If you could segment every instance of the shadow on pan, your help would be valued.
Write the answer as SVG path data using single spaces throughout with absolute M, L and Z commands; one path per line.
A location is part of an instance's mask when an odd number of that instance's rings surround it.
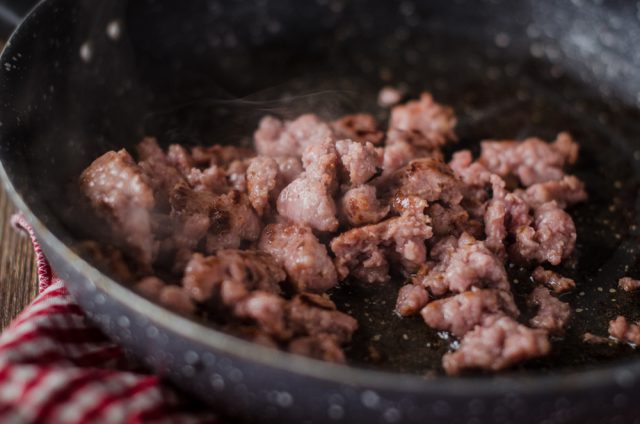
M 612 422 L 639 417 L 632 407 L 640 372 L 634 349 L 583 345 L 579 337 L 586 331 L 605 335 L 607 321 L 619 313 L 639 319 L 638 295 L 615 293 L 616 280 L 623 275 L 640 276 L 636 204 L 640 155 L 639 75 L 640 55 L 635 49 L 640 31 L 633 2 L 497 1 L 420 1 L 388 2 L 320 0 L 316 2 L 272 1 L 238 2 L 193 1 L 188 4 L 160 0 L 75 2 L 70 0 L 44 1 L 17 31 L 2 57 L 0 72 L 0 147 L 4 180 L 15 201 L 32 220 L 48 255 L 90 317 L 132 353 L 183 388 L 233 415 L 252 420 L 291 422 L 512 422 L 573 422 Z M 395 285 L 366 287 L 346 282 L 332 294 L 340 307 L 356 316 L 362 326 L 347 354 L 355 369 L 325 364 L 272 351 L 234 339 L 160 309 L 99 273 L 65 247 L 75 242 L 73 221 L 82 220 L 60 204 L 72 180 L 91 160 L 106 150 L 132 146 L 144 134 L 171 135 L 193 143 L 246 143 L 261 116 L 268 112 L 288 117 L 313 110 L 329 118 L 356 111 L 368 111 L 385 120 L 384 112 L 375 108 L 376 91 L 386 84 L 401 86 L 414 95 L 430 89 L 438 100 L 453 105 L 459 116 L 460 147 L 474 147 L 482 138 L 550 137 L 568 129 L 581 144 L 581 160 L 573 171 L 588 183 L 590 202 L 573 210 L 580 236 L 574 265 L 560 271 L 576 279 L 578 288 L 566 297 L 576 311 L 566 338 L 556 341 L 551 355 L 503 375 L 452 379 L 438 378 L 440 358 L 449 345 L 416 319 L 399 319 L 392 314 Z M 525 272 L 514 267 L 510 270 L 516 293 L 527 293 L 531 289 Z M 382 359 L 374 364 L 369 356 L 372 346 Z

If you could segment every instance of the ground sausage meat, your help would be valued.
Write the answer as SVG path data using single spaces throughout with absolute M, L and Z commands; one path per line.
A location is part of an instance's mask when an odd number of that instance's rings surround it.
M 552 290 L 557 294 L 560 294 L 572 290 L 576 284 L 574 280 L 563 276 L 551 270 L 545 270 L 543 267 L 539 266 L 534 269 L 532 276 L 533 280 L 537 283 L 543 285 Z
M 155 205 L 155 199 L 153 191 L 147 179 L 128 153 L 124 149 L 117 152 L 111 151 L 106 153 L 94 161 L 80 176 L 80 189 L 87 198 L 96 214 L 108 223 L 114 237 L 114 242 L 131 251 L 133 256 L 143 264 L 150 264 L 154 258 L 156 251 L 154 236 L 151 228 L 151 212 Z
M 428 303 L 421 311 L 422 318 L 431 328 L 448 331 L 457 336 L 462 336 L 471 330 L 477 325 L 481 325 L 487 320 L 504 314 L 515 318 L 519 313 L 511 293 L 506 291 L 493 289 L 481 289 L 479 290 L 472 290 L 447 298 Z
M 453 130 L 457 121 L 452 109 L 446 106 L 443 106 L 435 102 L 430 94 L 423 93 L 419 100 L 411 101 L 405 104 L 396 106 L 391 110 L 390 124 L 390 128 L 396 130 L 415 133 L 417 135 L 416 140 L 419 145 L 431 148 L 439 147 L 449 141 L 457 139 Z
M 610 336 L 620 341 L 631 343 L 635 345 L 640 345 L 640 326 L 634 323 L 630 323 L 624 316 L 617 316 L 614 320 L 610 321 L 608 331 Z
M 496 371 L 504 369 L 524 360 L 539 357 L 548 354 L 551 348 L 546 331 L 528 328 L 509 317 L 504 316 L 489 321 L 466 334 L 462 339 L 459 347 L 456 351 L 445 354 L 443 358 L 443 366 L 448 375 L 456 375 L 467 369 L 481 369 Z
M 271 254 L 285 269 L 289 278 L 295 287 L 297 291 L 323 292 L 333 287 L 337 282 L 337 274 L 332 261 L 327 252 L 327 248 L 319 242 L 309 227 L 299 224 L 288 223 L 290 224 L 271 224 L 266 226 L 259 241 L 259 249 Z
M 627 292 L 631 292 L 635 291 L 640 290 L 640 280 L 634 279 L 630 277 L 623 277 L 618 280 L 618 287 L 623 290 Z
M 563 169 L 564 164 L 573 164 L 577 160 L 578 146 L 567 133 L 561 133 L 553 143 L 547 143 L 537 138 L 530 138 L 523 141 L 484 141 L 481 145 L 481 155 L 479 161 L 491 172 L 504 177 L 511 175 L 516 176 L 525 187 L 538 183 L 554 180 L 560 180 L 564 175 Z
M 337 139 L 350 139 L 362 143 L 371 143 L 378 146 L 384 138 L 384 133 L 378 127 L 374 117 L 369 114 L 359 113 L 345 116 L 335 121 L 331 124 Z
M 421 286 L 413 284 L 404 285 L 399 291 L 397 298 L 395 311 L 401 316 L 409 316 L 417 313 L 429 302 L 429 296 L 427 290 Z
M 169 309 L 211 321 L 212 325 L 264 345 L 328 361 L 345 362 L 345 347 L 359 326 L 356 319 L 337 309 L 330 296 L 358 292 L 358 285 L 399 280 L 395 312 L 406 320 L 417 320 L 450 339 L 452 351 L 441 358 L 445 372 L 454 375 L 472 369 L 496 371 L 549 352 L 549 335 L 561 335 L 571 315 L 570 306 L 553 296 L 574 288 L 575 282 L 541 266 L 558 266 L 571 259 L 577 240 L 576 227 L 568 209 L 588 198 L 585 184 L 567 170 L 578 158 L 578 146 L 568 134 L 561 132 L 551 144 L 533 136 L 522 141 L 484 141 L 476 149 L 454 151 L 445 145 L 456 140 L 456 117 L 451 108 L 435 101 L 429 92 L 401 104 L 402 92 L 388 88 L 380 92 L 379 102 L 390 109 L 351 114 L 328 120 L 310 111 L 296 117 L 264 116 L 256 124 L 251 147 L 241 138 L 233 145 L 186 146 L 172 133 L 145 138 L 137 145 L 135 158 L 124 150 L 107 152 L 90 164 L 77 179 L 85 210 L 93 211 L 92 222 L 102 229 L 81 251 L 91 254 L 102 268 L 109 268 L 110 274 Z M 536 287 L 518 310 L 506 266 L 518 273 L 530 272 Z M 640 330 L 620 317 L 611 323 L 611 335 L 635 343 Z M 640 283 L 624 277 L 620 282 L 621 289 L 636 289 Z
M 509 291 L 509 286 L 507 275 L 502 260 L 484 246 L 484 243 L 475 239 L 469 234 L 463 233 L 457 240 L 452 237 L 443 240 L 433 247 L 430 255 L 431 261 L 426 263 L 413 279 L 414 283 L 423 286 L 436 296 L 440 296 L 448 292 L 460 293 L 468 290 L 472 287 L 486 287 Z
M 535 328 L 545 329 L 551 333 L 562 333 L 571 315 L 571 309 L 568 303 L 563 302 L 552 296 L 549 290 L 543 287 L 536 287 L 531 294 L 528 300 L 529 304 L 538 308 L 536 315 L 530 321 L 531 326 Z
M 348 226 L 355 227 L 378 222 L 386 216 L 390 210 L 389 206 L 383 206 L 377 196 L 377 191 L 376 187 L 368 184 L 366 184 L 347 190 L 342 196 L 340 200 L 340 209 L 341 221 Z
M 425 241 L 433 235 L 427 219 L 424 215 L 407 213 L 399 217 L 394 217 L 376 224 L 355 228 L 343 233 L 332 240 L 330 244 L 331 249 L 335 256 L 336 269 L 341 280 L 350 275 L 359 280 L 367 282 L 386 282 L 391 278 L 389 270 L 390 263 L 397 264 L 405 274 L 415 272 L 426 257 Z
M 311 114 L 305 114 L 292 121 L 284 121 L 272 116 L 266 116 L 260 121 L 259 126 L 254 135 L 255 146 L 258 154 L 266 156 L 288 156 L 295 155 L 299 156 L 307 146 L 323 142 L 328 138 L 333 138 L 333 132 L 328 124 L 322 121 L 317 115 Z

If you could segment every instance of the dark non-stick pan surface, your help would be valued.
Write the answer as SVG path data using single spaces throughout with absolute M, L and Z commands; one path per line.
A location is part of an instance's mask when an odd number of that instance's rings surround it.
M 638 418 L 636 378 L 640 369 L 633 346 L 584 345 L 580 338 L 585 331 L 606 335 L 607 321 L 619 314 L 640 319 L 639 295 L 616 291 L 616 281 L 623 275 L 640 277 L 637 205 L 640 135 L 640 77 L 634 72 L 640 60 L 636 47 L 640 34 L 635 5 L 628 2 L 501 1 L 341 2 L 258 1 L 254 2 L 92 1 L 45 0 L 18 30 L 3 55 L 0 70 L 0 154 L 11 194 L 34 222 L 48 255 L 90 317 L 135 355 L 188 391 L 232 414 L 253 419 L 322 422 L 335 420 L 347 422 L 535 422 L 546 419 L 556 422 L 605 422 Z M 331 294 L 341 308 L 357 317 L 361 326 L 347 352 L 351 364 L 360 370 L 318 363 L 247 344 L 157 308 L 96 271 L 67 248 L 87 235 L 76 230 L 84 220 L 69 206 L 70 184 L 90 161 L 107 150 L 133 146 L 143 133 L 156 135 L 164 143 L 247 143 L 259 117 L 267 113 L 288 117 L 312 111 L 329 118 L 356 111 L 370 111 L 384 121 L 386 112 L 374 106 L 377 90 L 389 83 L 415 95 L 426 89 L 458 111 L 460 143 L 453 148 L 476 148 L 483 138 L 521 138 L 534 135 L 552 139 L 558 131 L 569 130 L 581 145 L 580 161 L 572 171 L 587 183 L 590 200 L 571 211 L 579 231 L 575 257 L 559 271 L 576 279 L 577 289 L 564 297 L 575 311 L 566 337 L 554 341 L 552 354 L 497 377 L 478 375 L 452 380 L 441 376 L 440 359 L 453 341 L 428 329 L 419 318 L 399 318 L 392 313 L 399 282 L 369 286 L 346 280 Z M 508 266 L 518 302 L 533 288 L 527 269 Z

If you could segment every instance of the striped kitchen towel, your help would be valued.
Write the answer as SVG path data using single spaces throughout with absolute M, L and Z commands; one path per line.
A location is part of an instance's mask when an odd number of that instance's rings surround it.
M 37 258 L 39 286 L 39 295 L 12 323 L 0 337 L 0 423 L 140 423 L 144 422 L 191 423 L 212 423 L 219 422 L 213 414 L 202 407 L 187 401 L 169 385 L 158 377 L 147 373 L 125 357 L 120 347 L 109 341 L 103 333 L 87 321 L 81 309 L 71 299 L 62 280 L 56 277 L 40 248 L 32 229 L 21 215 L 13 217 L 14 226 L 28 233 L 33 243 Z

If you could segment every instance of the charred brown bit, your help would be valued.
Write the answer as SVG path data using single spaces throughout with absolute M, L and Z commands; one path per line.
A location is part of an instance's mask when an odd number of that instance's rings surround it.
M 618 280 L 618 287 L 623 290 L 627 292 L 632 292 L 636 291 L 640 289 L 640 280 L 634 279 L 630 277 L 623 277 Z
M 583 334 L 582 339 L 583 342 L 589 344 L 610 344 L 615 343 L 615 341 L 609 338 L 595 335 L 591 333 L 588 332 Z
M 533 280 L 537 283 L 545 286 L 554 291 L 554 293 L 559 294 L 572 290 L 576 284 L 574 280 L 563 276 L 551 270 L 545 270 L 543 267 L 539 266 L 534 269 L 532 276 Z
M 608 331 L 610 336 L 622 342 L 630 343 L 636 345 L 640 344 L 640 326 L 637 324 L 628 322 L 624 316 L 617 316 L 614 320 L 610 321 Z
M 372 115 L 360 113 L 360 114 L 347 115 L 333 122 L 332 125 L 335 135 L 337 139 L 350 139 L 362 143 L 368 142 L 374 145 L 380 144 L 384 137 L 384 133 L 378 129 L 376 122 Z

